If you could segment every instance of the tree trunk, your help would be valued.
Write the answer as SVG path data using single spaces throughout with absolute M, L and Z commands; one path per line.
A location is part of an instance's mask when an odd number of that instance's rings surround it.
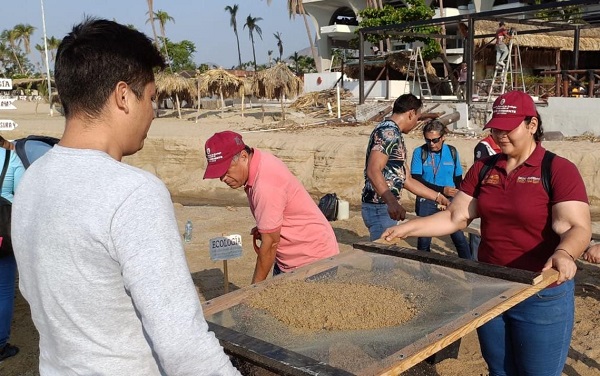
M 158 43 L 158 39 L 154 22 L 153 2 L 153 0 L 147 0 L 149 11 L 149 17 L 154 38 L 154 43 L 156 47 L 157 50 L 161 50 Z
M 239 39 L 238 35 L 237 30 L 235 32 L 237 44 L 238 55 L 239 63 L 238 68 L 239 70 L 242 64 L 241 59 L 241 53 Z
M 313 58 L 318 72 L 321 72 L 321 62 L 318 58 L 318 54 L 315 48 L 313 39 L 311 35 L 310 28 L 308 22 L 307 16 L 304 10 L 303 4 L 301 0 L 298 3 L 299 6 L 298 9 L 301 13 L 302 14 L 306 29 L 312 55 Z
M 16 53 L 15 48 L 12 48 L 13 55 L 18 66 L 20 71 L 20 73 L 24 75 L 25 73 L 21 64 Z

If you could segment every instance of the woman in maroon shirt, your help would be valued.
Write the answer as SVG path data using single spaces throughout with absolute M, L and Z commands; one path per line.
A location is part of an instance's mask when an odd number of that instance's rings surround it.
M 477 161 L 467 173 L 458 193 L 447 210 L 430 216 L 416 219 L 388 229 L 382 235 L 388 240 L 413 236 L 442 236 L 463 229 L 475 218 L 481 217 L 481 241 L 478 258 L 482 262 L 533 271 L 543 271 L 554 267 L 559 273 L 557 283 L 518 304 L 479 328 L 478 335 L 483 356 L 489 367 L 490 375 L 560 375 L 565 363 L 570 343 L 574 317 L 574 278 L 577 268 L 575 261 L 587 248 L 591 234 L 591 223 L 588 200 L 583 181 L 575 165 L 562 157 L 554 156 L 550 168 L 550 186 L 547 190 L 542 183 L 542 161 L 546 152 L 540 142 L 543 132 L 541 119 L 530 96 L 524 92 L 512 91 L 501 96 L 494 102 L 492 120 L 486 125 L 494 134 L 501 149 L 499 157 L 480 181 L 479 175 L 486 161 Z

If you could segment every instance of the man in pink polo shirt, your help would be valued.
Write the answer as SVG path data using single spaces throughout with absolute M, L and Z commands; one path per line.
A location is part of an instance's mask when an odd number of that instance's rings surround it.
M 283 162 L 271 154 L 251 148 L 244 143 L 241 135 L 230 131 L 223 131 L 215 134 L 205 142 L 205 151 L 208 164 L 203 179 L 218 178 L 234 190 L 243 186 L 248 198 L 249 205 L 258 226 L 251 230 L 254 237 L 261 240 L 260 247 L 256 248 L 257 258 L 252 284 L 265 280 L 273 266 L 273 275 L 290 271 L 318 260 L 337 255 L 339 250 L 333 229 L 316 204 L 297 178 L 290 172 Z

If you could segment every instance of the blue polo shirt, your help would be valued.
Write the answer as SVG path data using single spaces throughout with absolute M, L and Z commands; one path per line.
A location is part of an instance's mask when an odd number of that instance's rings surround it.
M 411 166 L 411 174 L 421 175 L 424 180 L 430 183 L 440 186 L 447 186 L 455 188 L 454 179 L 455 176 L 462 176 L 463 171 L 460 163 L 460 159 L 457 151 L 456 160 L 456 167 L 449 147 L 444 143 L 440 152 L 429 152 L 428 148 L 424 145 L 416 148 L 413 152 Z M 427 157 L 424 163 L 422 159 L 422 150 L 424 146 Z

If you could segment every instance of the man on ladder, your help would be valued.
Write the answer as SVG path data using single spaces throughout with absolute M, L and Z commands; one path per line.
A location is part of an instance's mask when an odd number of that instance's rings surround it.
M 506 43 L 511 37 L 508 31 L 505 27 L 505 24 L 502 20 L 499 24 L 499 27 L 496 32 L 496 69 L 500 69 L 504 68 L 506 64 L 506 60 L 509 54 L 509 50 Z
M 506 48 L 507 56 L 497 55 L 501 60 L 496 62 L 496 64 L 489 91 L 487 101 L 489 106 L 495 99 L 495 97 L 502 95 L 507 91 L 516 90 L 526 91 L 523 76 L 523 70 L 520 53 L 520 49 L 517 40 L 516 31 L 511 28 L 507 33 L 508 37 L 503 37 L 503 43 L 508 42 L 508 47 L 505 43 L 503 48 Z M 510 86 L 507 88 L 507 83 Z

